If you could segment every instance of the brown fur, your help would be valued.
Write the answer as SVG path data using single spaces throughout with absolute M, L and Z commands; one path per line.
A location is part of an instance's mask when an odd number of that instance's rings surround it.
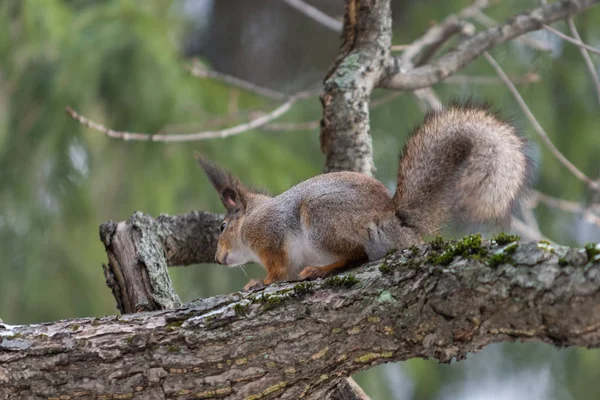
M 453 104 L 448 109 L 428 114 L 424 122 L 410 137 L 401 155 L 396 193 L 392 196 L 381 182 L 365 175 L 353 172 L 340 172 L 320 175 L 303 182 L 276 197 L 270 197 L 250 191 L 228 172 L 199 157 L 199 162 L 219 194 L 228 212 L 225 221 L 227 225 L 220 236 L 216 258 L 219 263 L 237 265 L 252 261 L 261 263 L 268 272 L 265 281 L 251 281 L 246 288 L 283 280 L 316 278 L 331 274 L 353 261 L 382 258 L 392 248 L 405 248 L 420 242 L 423 235 L 431 234 L 450 220 L 493 222 L 506 219 L 512 208 L 522 196 L 529 182 L 530 161 L 525 152 L 525 142 L 512 126 L 483 106 L 471 104 Z
M 346 260 L 341 260 L 327 266 L 319 267 L 309 266 L 303 269 L 299 275 L 299 278 L 302 280 L 322 278 L 332 274 L 336 271 L 344 268 L 348 263 Z
M 301 223 L 308 227 L 310 226 L 310 215 L 306 201 L 302 201 L 301 200 L 299 208 Z
M 288 276 L 286 267 L 287 263 L 287 256 L 284 248 L 280 248 L 275 252 L 268 251 L 268 247 L 265 248 L 267 249 L 260 252 L 260 258 L 268 273 L 267 277 L 263 283 L 267 285 L 274 282 L 283 280 Z

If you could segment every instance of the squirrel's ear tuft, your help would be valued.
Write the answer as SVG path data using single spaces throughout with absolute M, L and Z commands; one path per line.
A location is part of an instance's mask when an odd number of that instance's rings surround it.
M 229 172 L 200 155 L 201 154 L 196 153 L 195 158 L 202 169 L 203 169 L 212 185 L 218 192 L 222 202 L 229 213 L 238 210 L 244 211 L 246 206 L 245 195 L 245 189 L 238 179 L 232 176 Z
M 204 171 L 214 188 L 220 193 L 225 187 L 229 185 L 230 181 L 230 175 L 227 171 L 203 157 L 200 154 L 196 153 L 195 158 L 199 165 Z

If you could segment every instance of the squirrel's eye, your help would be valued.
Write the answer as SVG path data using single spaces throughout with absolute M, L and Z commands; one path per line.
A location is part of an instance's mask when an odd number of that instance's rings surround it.
M 220 230 L 222 233 L 225 228 L 227 224 L 226 222 L 223 222 L 220 228 Z

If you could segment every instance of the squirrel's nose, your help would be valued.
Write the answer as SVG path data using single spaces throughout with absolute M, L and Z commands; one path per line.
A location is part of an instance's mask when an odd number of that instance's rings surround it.
M 219 259 L 219 256 L 218 252 L 215 256 L 215 260 L 217 264 L 225 265 L 227 264 L 226 260 L 227 260 L 228 253 L 226 252 L 222 258 L 222 263 Z

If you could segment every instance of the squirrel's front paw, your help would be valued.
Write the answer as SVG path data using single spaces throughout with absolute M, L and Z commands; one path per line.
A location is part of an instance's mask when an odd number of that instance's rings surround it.
M 312 267 L 310 266 L 305 268 L 300 272 L 299 277 L 300 280 L 308 280 L 320 278 L 325 276 L 326 275 L 321 267 Z
M 256 279 L 252 279 L 244 286 L 243 290 L 246 291 L 248 291 L 254 289 L 259 289 L 265 286 L 264 282 L 261 280 Z

